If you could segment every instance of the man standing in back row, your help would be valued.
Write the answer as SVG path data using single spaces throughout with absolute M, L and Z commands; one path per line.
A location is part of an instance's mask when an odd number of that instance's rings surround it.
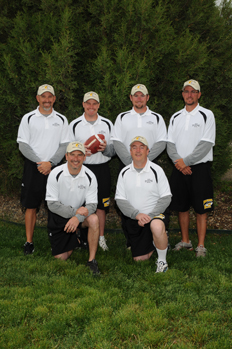
M 215 143 L 215 120 L 214 115 L 211 111 L 200 106 L 197 101 L 201 98 L 200 85 L 196 80 L 188 80 L 183 84 L 182 94 L 185 104 L 185 108 L 177 112 L 171 117 L 168 132 L 168 136 L 167 151 L 175 166 L 170 180 L 170 184 L 173 197 L 170 208 L 179 212 L 179 221 L 182 237 L 182 241 L 177 244 L 174 249 L 177 251 L 183 248 L 191 250 L 193 249 L 192 243 L 189 239 L 189 213 L 190 205 L 195 209 L 197 220 L 198 246 L 195 251 L 197 257 L 204 257 L 207 251 L 204 244 L 207 226 L 207 212 L 213 210 L 213 188 L 210 170 L 210 163 L 213 159 L 213 147 Z
M 70 141 L 78 141 L 84 143 L 86 142 L 88 138 L 96 134 L 100 134 L 104 135 L 104 140 L 100 147 L 98 152 L 93 155 L 86 145 L 86 158 L 84 164 L 87 167 L 95 174 L 98 184 L 98 204 L 96 213 L 99 219 L 100 232 L 99 241 L 99 245 L 104 251 L 108 250 L 104 234 L 106 215 L 109 211 L 110 199 L 110 192 L 111 182 L 109 164 L 110 159 L 115 153 L 112 141 L 110 141 L 111 133 L 113 129 L 113 125 L 111 121 L 99 115 L 98 110 L 100 106 L 100 102 L 99 95 L 93 91 L 85 93 L 83 100 L 83 105 L 84 111 L 83 115 L 72 121 L 69 126 Z
M 21 200 L 22 206 L 26 209 L 25 214 L 25 220 L 26 236 L 27 240 L 24 246 L 24 255 L 32 254 L 34 251 L 33 237 L 36 220 L 36 213 L 40 206 L 41 202 L 45 197 L 47 178 L 53 166 L 57 165 L 61 161 L 65 154 L 66 148 L 69 142 L 68 133 L 68 122 L 65 116 L 56 112 L 53 108 L 56 98 L 54 88 L 50 85 L 45 84 L 39 87 L 36 98 L 39 104 L 36 110 L 30 112 L 24 115 L 19 126 L 17 141 L 19 145 L 19 149 L 25 158 L 24 170 L 22 183 Z
M 148 157 L 149 161 L 154 161 L 162 152 L 166 148 L 167 133 L 166 126 L 162 116 L 161 115 L 150 110 L 147 104 L 149 97 L 148 91 L 145 85 L 141 84 L 138 84 L 132 87 L 130 97 L 133 107 L 130 111 L 123 112 L 118 115 L 114 125 L 114 130 L 111 138 L 113 141 L 114 148 L 121 161 L 120 168 L 121 169 L 132 162 L 132 159 L 130 151 L 130 143 L 131 139 L 139 135 L 146 138 L 149 150 Z M 126 219 L 122 213 L 121 217 L 122 221 L 122 226 L 127 242 L 127 248 L 130 248 L 130 243 L 127 230 L 125 223 Z
M 137 84 L 132 88 L 130 97 L 133 107 L 130 111 L 123 112 L 118 115 L 114 125 L 114 130 L 112 136 L 114 147 L 117 154 L 124 165 L 125 166 L 132 162 L 130 151 L 130 141 L 139 134 L 147 139 L 148 145 L 150 150 L 147 158 L 151 161 L 157 158 L 166 146 L 167 132 L 165 123 L 161 115 L 150 110 L 147 104 L 149 97 L 148 91 L 145 85 L 141 84 Z

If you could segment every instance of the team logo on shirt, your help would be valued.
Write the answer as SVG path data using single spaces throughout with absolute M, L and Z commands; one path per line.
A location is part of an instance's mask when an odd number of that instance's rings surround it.
M 196 124 L 192 124 L 192 126 L 198 128 L 196 127 L 200 127 L 200 124 L 194 123 Z
M 53 123 L 55 124 L 52 124 L 52 126 L 59 126 L 61 125 L 57 123 Z
M 87 187 L 83 185 L 79 185 L 78 188 L 81 189 L 85 189 Z
M 103 130 L 102 130 L 97 133 L 99 134 L 103 134 L 107 133 Z
M 144 183 L 152 183 L 154 181 L 150 179 L 148 179 L 144 181 L 146 182 Z
M 213 199 L 205 199 L 207 200 L 203 200 L 203 203 L 204 209 L 208 209 L 212 207 L 213 203 Z
M 149 121 L 145 123 L 152 125 L 155 123 L 151 121 Z

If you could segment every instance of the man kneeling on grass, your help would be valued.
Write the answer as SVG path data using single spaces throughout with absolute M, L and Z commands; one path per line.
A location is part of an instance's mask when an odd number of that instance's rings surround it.
M 123 168 L 119 175 L 117 185 L 115 199 L 119 208 L 126 217 L 126 226 L 128 230 L 128 236 L 131 247 L 132 255 L 135 261 L 140 261 L 149 259 L 156 248 L 158 256 L 156 273 L 165 272 L 169 269 L 166 259 L 168 241 L 165 226 L 165 218 L 164 211 L 169 206 L 171 199 L 171 194 L 169 184 L 163 170 L 157 165 L 148 160 L 147 156 L 149 152 L 147 140 L 144 137 L 138 136 L 132 139 L 130 146 L 130 152 L 133 162 L 129 165 Z
M 49 174 L 47 185 L 46 198 L 49 210 L 48 215 L 48 232 L 52 250 L 52 255 L 57 259 L 67 260 L 75 248 L 79 246 L 80 242 L 77 237 L 77 230 L 84 228 L 88 228 L 89 260 L 86 264 L 94 274 L 100 274 L 95 257 L 98 245 L 99 235 L 99 223 L 97 215 L 95 213 L 97 205 L 97 183 L 95 175 L 87 168 L 83 164 L 85 157 L 85 148 L 83 144 L 78 142 L 73 142 L 68 145 L 66 152 L 66 157 L 67 163 L 57 167 Z

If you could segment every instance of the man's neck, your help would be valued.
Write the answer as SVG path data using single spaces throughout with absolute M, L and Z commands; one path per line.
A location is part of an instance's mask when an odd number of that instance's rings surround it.
M 53 109 L 52 108 L 48 111 L 45 111 L 43 108 L 39 107 L 39 111 L 42 115 L 47 116 L 51 114 Z
M 134 108 L 135 112 L 139 114 L 144 114 L 147 110 L 147 106 L 143 107 L 145 108 L 139 109 L 135 107 Z
M 140 170 L 144 168 L 146 166 L 147 160 L 145 162 L 143 161 L 144 162 L 138 161 L 133 160 L 133 165 L 135 169 L 140 169 Z
M 190 112 L 195 109 L 198 105 L 198 102 L 197 104 L 191 105 L 185 105 L 187 113 L 188 112 Z
M 84 116 L 87 122 L 88 121 L 93 122 L 97 120 L 98 118 L 98 114 L 96 114 L 92 116 L 86 115 L 86 113 L 84 113 Z
M 76 176 L 81 172 L 82 166 L 80 168 L 76 169 L 71 168 L 68 163 L 68 170 L 70 174 L 70 175 L 75 176 Z

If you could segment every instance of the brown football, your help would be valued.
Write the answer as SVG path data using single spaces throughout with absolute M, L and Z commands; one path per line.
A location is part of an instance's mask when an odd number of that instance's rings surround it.
M 103 143 L 104 138 L 105 139 L 104 135 L 100 134 L 97 134 L 92 136 L 86 140 L 85 145 L 87 145 L 92 154 L 98 153 L 97 152 L 101 143 Z

